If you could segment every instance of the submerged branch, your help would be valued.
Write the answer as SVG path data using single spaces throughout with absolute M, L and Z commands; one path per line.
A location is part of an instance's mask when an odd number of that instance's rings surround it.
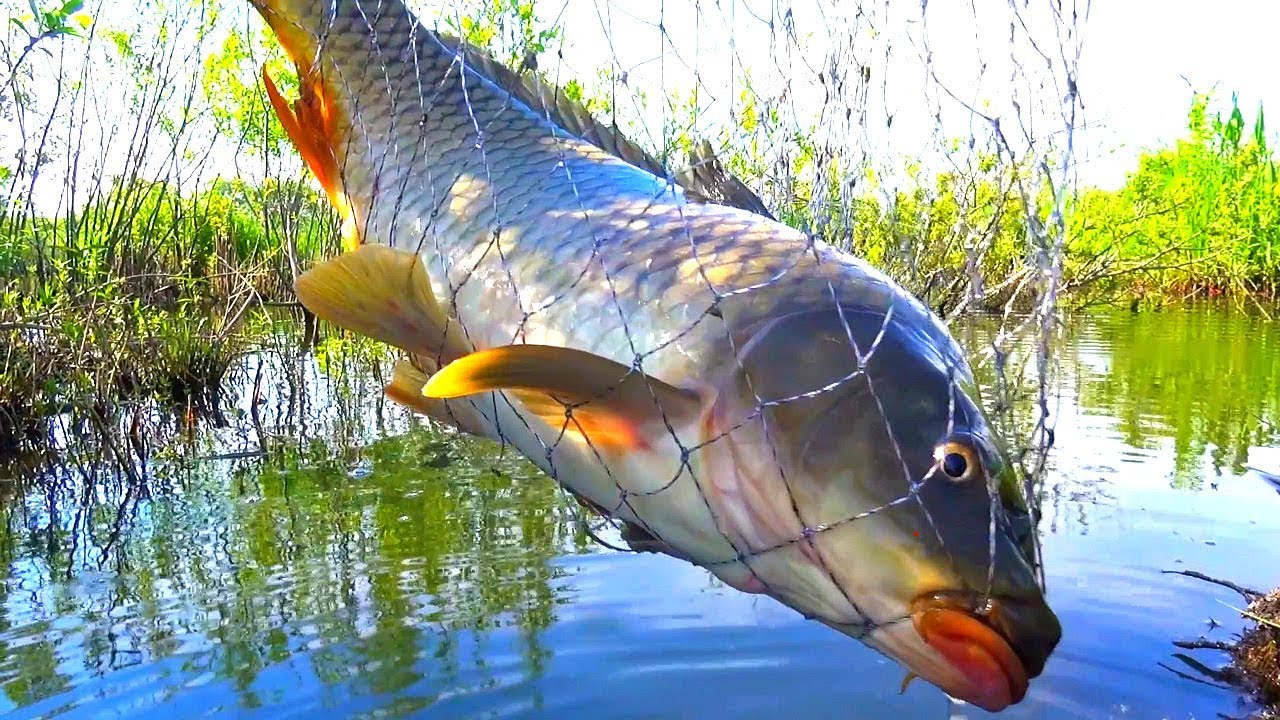
M 1235 591 L 1251 602 L 1265 596 L 1262 592 L 1241 586 L 1233 582 L 1212 577 L 1196 571 L 1184 570 L 1163 570 L 1161 574 L 1173 574 L 1185 576 L 1226 587 Z

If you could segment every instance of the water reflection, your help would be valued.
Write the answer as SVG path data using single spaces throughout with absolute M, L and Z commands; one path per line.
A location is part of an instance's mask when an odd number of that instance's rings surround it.
M 284 664 L 305 675 L 301 684 L 345 685 L 348 693 L 395 694 L 425 679 L 420 657 L 430 657 L 431 683 L 450 692 L 487 678 L 475 676 L 474 658 L 461 657 L 459 634 L 484 632 L 508 624 L 519 628 L 522 664 L 536 676 L 547 653 L 538 636 L 553 621 L 558 572 L 547 561 L 581 547 L 584 540 L 571 534 L 555 491 L 523 465 L 494 459 L 488 449 L 415 428 L 403 437 L 373 443 L 362 454 L 373 470 L 354 479 L 348 464 L 324 453 L 290 454 L 263 465 L 196 463 L 164 502 L 101 496 L 84 512 L 62 492 L 32 497 L 9 511 L 5 545 L 0 675 L 11 706 L 25 707 L 78 686 L 59 706 L 104 702 L 124 709 L 131 683 L 121 683 L 114 673 L 151 665 L 152 699 L 174 694 L 190 684 L 218 683 L 234 696 L 215 704 L 253 708 L 264 704 L 263 693 L 282 692 L 263 671 Z M 306 663 L 289 661 L 301 652 Z
M 248 712 L 357 715 L 668 716 L 695 714 L 774 717 L 784 709 L 814 717 L 946 715 L 945 700 L 922 683 L 896 696 L 901 669 L 769 602 L 718 588 L 702 572 L 663 558 L 598 553 L 574 521 L 572 507 L 536 469 L 491 445 L 434 430 L 379 400 L 386 359 L 371 348 L 330 341 L 305 354 L 280 341 L 238 364 L 220 423 L 190 423 L 159 408 L 126 408 L 114 436 L 96 436 L 65 424 L 56 467 L 46 461 L 4 505 L 5 531 L 0 537 L 0 710 L 26 716 L 61 714 L 176 715 Z M 1280 579 L 1280 559 L 1266 556 L 1266 532 L 1280 532 L 1280 502 L 1265 483 L 1242 483 L 1250 448 L 1280 445 L 1280 330 L 1258 318 L 1198 311 L 1070 320 L 1060 350 L 1064 378 L 1054 468 L 1045 490 L 1045 544 L 1052 599 L 1066 626 L 1064 645 L 1015 717 L 1106 717 L 1123 706 L 1130 717 L 1155 717 L 1169 710 L 1232 711 L 1231 694 L 1176 684 L 1156 665 L 1170 655 L 1169 638 L 1195 634 L 1206 616 L 1228 620 L 1211 591 L 1159 576 L 1160 569 L 1182 565 L 1260 585 Z M 960 330 L 971 348 L 991 338 L 992 324 L 977 319 Z M 140 416 L 148 432 L 129 440 Z
M 559 571 L 547 561 L 583 549 L 586 540 L 564 516 L 565 505 L 553 487 L 525 463 L 498 456 L 493 446 L 439 433 L 378 402 L 378 372 L 351 372 L 351 367 L 378 367 L 378 357 L 339 357 L 347 346 L 333 343 L 310 358 L 267 352 L 245 359 L 225 414 L 230 421 L 184 435 L 180 420 L 157 421 L 147 443 L 168 440 L 164 452 L 126 445 L 135 466 L 114 475 L 84 458 L 129 434 L 67 442 L 68 461 L 49 468 L 5 508 L 6 530 L 0 543 L 0 709 L 25 708 L 34 713 L 113 708 L 119 712 L 174 703 L 187 708 L 253 708 L 288 702 L 300 689 L 341 686 L 345 694 L 395 696 L 398 713 L 426 706 L 433 697 L 402 692 L 425 682 L 439 694 L 495 681 L 474 652 L 475 638 L 503 626 L 518 627 L 520 664 L 535 676 L 548 655 L 538 636 L 553 621 Z M 294 677 L 281 685 L 282 668 Z
M 1259 315 L 1202 310 L 1096 317 L 1075 329 L 1074 356 L 1066 362 L 1078 369 L 1076 401 L 1084 411 L 1114 419 L 1125 443 L 1134 448 L 1153 450 L 1168 444 L 1172 451 L 1173 469 L 1170 481 L 1175 487 L 1197 488 L 1225 475 L 1244 475 L 1251 447 L 1280 446 L 1280 335 L 1273 322 Z
M 1058 414 L 1091 416 L 1085 435 L 1105 424 L 1139 458 L 1167 450 L 1175 463 L 1169 480 L 1174 487 L 1195 488 L 1224 474 L 1241 475 L 1246 471 L 1250 448 L 1280 445 L 1280 331 L 1274 321 L 1260 315 L 1204 306 L 1182 310 L 1147 313 L 1102 313 L 1066 318 L 1055 349 L 1062 385 L 1056 402 Z M 1000 329 L 999 317 L 968 318 L 955 334 L 974 356 L 988 350 Z M 1014 438 L 1026 437 L 1032 420 L 1031 385 L 1023 385 L 1023 395 L 1014 398 Z M 985 386 L 996 382 L 992 361 L 980 362 L 974 370 Z M 1033 362 L 1026 349 L 1017 358 Z

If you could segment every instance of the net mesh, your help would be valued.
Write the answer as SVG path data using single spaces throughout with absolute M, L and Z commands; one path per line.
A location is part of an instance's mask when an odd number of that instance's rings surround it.
M 385 228 L 374 210 L 365 221 L 365 236 L 419 221 L 415 250 L 431 256 L 449 293 L 442 299 L 474 343 L 484 347 L 503 334 L 513 343 L 551 335 L 582 339 L 581 331 L 564 325 L 584 314 L 565 305 L 601 303 L 593 329 L 614 337 L 611 358 L 631 369 L 602 395 L 628 382 L 654 383 L 665 367 L 654 357 L 677 346 L 682 352 L 727 348 L 714 362 L 738 365 L 755 406 L 733 423 L 696 442 L 677 430 L 682 421 L 661 415 L 677 460 L 669 478 L 642 488 L 611 459 L 579 412 L 599 397 L 563 403 L 563 419 L 552 436 L 540 433 L 524 402 L 502 392 L 471 403 L 492 421 L 497 438 L 534 457 L 567 489 L 582 488 L 581 467 L 563 469 L 561 447 L 573 436 L 612 484 L 612 502 L 583 501 L 636 548 L 686 554 L 643 501 L 682 489 L 699 498 L 729 554 L 688 558 L 709 568 L 737 563 L 751 573 L 750 585 L 775 590 L 754 565 L 763 558 L 904 504 L 915 504 L 945 553 L 948 540 L 920 496 L 937 479 L 941 464 L 914 472 L 890 413 L 870 369 L 892 324 L 923 322 L 917 299 L 890 291 L 873 324 L 849 322 L 849 286 L 822 281 L 853 355 L 847 371 L 800 392 L 773 395 L 756 390 L 744 360 L 743 333 L 725 320 L 723 307 L 740 296 L 745 304 L 779 283 L 802 288 L 828 245 L 855 253 L 872 245 L 859 224 L 871 200 L 883 201 L 888 214 L 913 211 L 900 189 L 927 177 L 947 177 L 956 211 L 928 218 L 916 237 L 909 222 L 891 223 L 878 259 L 910 292 L 952 317 L 975 306 L 1003 312 L 1000 332 L 978 358 L 993 367 L 995 403 L 987 409 L 1018 449 L 1022 501 L 1032 509 L 1052 437 L 1052 350 L 1064 234 L 1063 201 L 1072 179 L 1072 140 L 1080 104 L 1076 84 L 1079 8 L 1058 3 L 981 3 L 945 8 L 867 3 L 664 2 L 638 7 L 602 2 L 569 3 L 555 9 L 488 3 L 423 10 L 424 22 L 486 48 L 452 44 L 447 69 L 432 64 L 434 38 L 410 34 L 404 56 L 372 58 L 389 88 L 403 82 L 405 57 L 413 58 L 414 90 L 351 108 L 357 137 L 391 146 L 370 151 L 375 167 L 346 181 L 380 188 L 367 201 L 395 205 Z M 864 413 L 876 417 L 898 461 L 901 492 L 883 503 L 817 522 L 797 496 L 778 446 L 782 433 L 769 411 L 855 387 Z M 747 541 L 705 489 L 717 484 L 698 457 L 753 424 L 767 437 L 797 533 L 760 545 Z M 577 216 L 577 252 L 566 255 L 512 218 L 546 210 L 529 190 L 503 180 L 524 162 L 503 121 L 511 114 L 495 104 L 526 104 L 548 121 L 546 149 L 532 156 L 547 187 L 568 187 L 567 206 L 555 210 Z M 726 248 L 711 237 L 694 203 L 710 199 L 782 219 L 805 235 L 759 278 L 724 274 Z M 676 222 L 687 245 L 680 254 L 702 286 L 679 290 L 692 313 L 662 314 L 628 296 L 636 290 L 633 265 L 614 257 L 639 251 L 620 236 L 619 226 L 667 227 Z M 666 183 L 629 207 L 602 207 L 600 187 L 573 136 L 586 136 Z M 1029 432 L 1006 418 L 1019 394 L 1009 375 L 1012 347 L 1031 336 L 1035 419 Z M 383 3 L 354 0 L 333 5 L 335 36 L 362 28 L 372 37 L 400 30 Z M 1025 246 L 1008 277 L 986 278 L 984 271 L 1003 222 L 1023 225 Z M 463 148 L 451 168 L 428 165 L 437 118 L 452 113 L 460 91 L 462 116 L 452 135 Z M 995 481 L 989 483 L 987 594 L 996 568 L 996 535 L 1006 505 Z M 949 437 L 959 394 L 973 390 L 967 367 L 948 355 Z M 588 74 L 572 66 L 573 51 L 604 56 L 593 85 L 575 81 L 567 101 L 555 87 Z M 423 178 L 386 167 L 421 169 L 432 196 L 426 216 L 402 199 Z M 904 618 L 872 618 L 847 591 L 844 597 L 865 629 Z M 547 275 L 528 263 L 561 263 L 562 282 L 535 288 Z M 369 98 L 367 77 L 338 83 L 360 101 Z M 884 286 L 885 280 L 858 267 L 851 282 Z M 480 310 L 475 302 L 511 306 Z M 421 109 L 421 123 L 402 123 Z M 845 588 L 829 567 L 832 585 Z
M 460 39 L 446 71 L 461 79 L 463 124 L 451 136 L 477 164 L 431 167 L 431 118 L 448 98 L 432 68 L 411 64 L 412 92 L 353 105 L 351 120 L 364 138 L 379 138 L 390 149 L 348 183 L 371 189 L 366 201 L 391 209 L 387 217 L 367 218 L 366 234 L 418 220 L 417 249 L 436 259 L 443 300 L 476 346 L 586 334 L 573 323 L 592 311 L 615 361 L 632 369 L 619 383 L 654 385 L 678 353 L 704 346 L 718 349 L 701 367 L 737 366 L 754 405 L 709 436 L 694 438 L 664 412 L 660 418 L 675 453 L 667 474 L 637 485 L 593 438 L 598 429 L 582 416 L 595 398 L 563 403 L 563 421 L 547 436 L 519 398 L 502 392 L 471 403 L 494 422 L 497 437 L 516 446 L 569 489 L 583 466 L 563 467 L 561 450 L 579 442 L 613 486 L 612 502 L 584 502 L 580 520 L 610 546 L 681 552 L 644 503 L 669 493 L 691 492 L 704 506 L 729 553 L 689 558 L 708 568 L 741 564 L 766 591 L 771 589 L 752 563 L 905 504 L 920 508 L 944 553 L 949 542 L 920 497 L 941 469 L 913 470 L 892 417 L 901 397 L 886 397 L 872 368 L 894 323 L 914 325 L 928 308 L 951 320 L 973 310 L 996 314 L 998 330 L 966 342 L 973 370 L 949 355 L 949 416 L 954 421 L 958 391 L 976 396 L 1011 451 L 1023 504 L 1034 514 L 1053 439 L 1054 341 L 1065 235 L 1064 204 L 1074 180 L 1074 138 L 1083 108 L 1076 77 L 1088 3 L 975 0 L 967 4 L 746 0 L 634 3 L 600 0 L 530 3 L 509 0 L 446 1 L 442 4 L 409 3 L 425 27 Z M 48 204 L 59 214 L 102 192 L 73 182 L 79 168 L 101 173 L 112 152 L 140 171 L 195 187 L 220 173 L 208 161 L 224 152 L 235 175 L 288 176 L 298 170 L 260 92 L 237 118 L 189 112 L 209 90 L 198 81 L 157 84 L 137 107 L 184 107 L 161 149 L 125 142 L 118 123 L 85 120 L 108 109 L 113 99 L 86 86 L 51 99 L 35 94 L 4 106 L 20 162 L 5 196 L 8 220 L 35 213 L 37 178 L 58 149 L 45 140 L 56 120 L 81 120 L 64 142 L 66 185 Z M 777 411 L 829 398 L 853 397 L 881 426 L 901 474 L 893 497 L 833 517 L 812 517 L 781 457 Z M 813 386 L 789 392 L 762 391 L 746 364 L 743 338 L 725 319 L 726 307 L 816 286 L 848 343 L 850 363 Z M 748 544 L 705 490 L 702 457 L 750 428 L 759 428 L 769 442 L 795 532 L 760 545 Z M 168 19 L 167 41 L 118 50 L 132 71 L 181 77 L 222 37 L 241 37 L 243 67 L 282 62 L 280 52 L 262 43 L 260 24 L 220 1 L 150 9 Z M 526 104 L 549 122 L 545 137 L 522 137 L 553 161 L 541 170 L 545 185 L 568 188 L 575 252 L 537 243 L 515 218 L 540 212 L 537 186 L 503 190 L 502 175 L 514 172 L 502 104 Z M 648 262 L 693 268 L 678 297 L 666 305 L 636 302 L 638 279 L 618 223 L 678 229 L 684 245 Z M 711 241 L 699 205 L 727 204 L 795 228 L 803 237 L 782 250 L 756 243 L 778 256 L 759 273 L 726 277 L 735 239 L 750 235 L 753 222 L 738 214 L 716 220 L 743 224 L 721 244 Z M 661 179 L 647 203 L 605 213 L 598 175 L 586 175 L 577 136 Z M 847 283 L 877 286 L 891 300 L 871 319 L 848 302 L 849 286 L 812 268 L 832 265 L 828 246 L 866 258 L 909 292 L 894 296 L 879 276 L 859 269 Z M 391 87 L 430 40 L 414 31 L 406 40 L 418 51 L 365 59 Z M 333 13 L 355 12 L 375 37 L 395 2 L 333 0 Z M 1006 501 L 991 484 L 987 587 L 995 568 L 997 522 Z M 96 49 L 57 67 L 58 78 L 92 71 Z M 5 92 L 38 85 L 42 76 L 12 67 Z M 480 75 L 495 81 L 507 94 L 471 97 Z M 875 618 L 844 596 L 867 629 L 901 618 Z M 397 125 L 408 100 L 423 122 Z M 463 252 L 450 249 L 465 232 L 478 239 Z M 428 197 L 419 207 L 404 198 L 423 186 Z M 463 179 L 481 190 L 462 195 Z M 363 101 L 365 87 L 344 88 Z M 266 215 L 286 225 L 291 214 Z

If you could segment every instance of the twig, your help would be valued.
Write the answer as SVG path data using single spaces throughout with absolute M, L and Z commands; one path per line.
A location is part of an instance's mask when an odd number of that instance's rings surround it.
M 1180 648 L 1191 650 L 1198 650 L 1202 649 L 1217 650 L 1225 652 L 1232 652 L 1237 646 L 1233 643 L 1222 641 L 1214 641 L 1202 639 L 1191 641 L 1173 641 L 1174 645 Z
M 1215 578 L 1196 571 L 1184 570 L 1161 570 L 1162 574 L 1173 574 L 1182 575 L 1219 585 L 1234 590 L 1251 602 L 1264 596 L 1262 592 L 1241 586 L 1230 581 Z
M 0 323 L 0 331 L 15 330 L 53 331 L 54 327 L 31 323 L 21 322 L 12 322 L 8 323 Z

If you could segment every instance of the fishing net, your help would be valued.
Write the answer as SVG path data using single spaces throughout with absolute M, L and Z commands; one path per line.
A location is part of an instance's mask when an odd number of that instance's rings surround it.
M 723 327 L 720 305 L 790 282 L 819 245 L 865 257 L 912 294 L 873 319 L 853 315 L 833 285 L 829 303 L 850 346 L 848 369 L 815 386 L 755 395 L 756 408 L 714 436 L 693 443 L 664 418 L 680 459 L 670 475 L 640 487 L 616 473 L 576 412 L 591 402 L 564 403 L 559 433 L 537 433 L 525 401 L 505 393 L 467 402 L 497 418 L 496 439 L 518 448 L 568 487 L 575 471 L 557 465 L 561 445 L 582 439 L 616 487 L 612 502 L 583 502 L 580 521 L 605 543 L 621 549 L 670 548 L 644 503 L 667 492 L 694 492 L 710 510 L 697 458 L 748 424 L 768 424 L 769 411 L 853 391 L 867 394 L 860 407 L 878 417 L 895 449 L 901 432 L 884 408 L 902 400 L 882 397 L 870 372 L 890 322 L 932 310 L 949 321 L 964 344 L 976 383 L 955 357 L 948 376 L 967 393 L 976 394 L 1010 452 L 1024 503 L 1035 516 L 1053 438 L 1054 356 L 1065 227 L 1064 210 L 1075 172 L 1074 140 L 1083 106 L 1076 81 L 1087 2 L 900 3 L 820 0 L 699 0 L 634 3 L 599 0 L 527 3 L 510 0 L 447 1 L 442 4 L 409 3 L 425 26 L 452 38 L 453 74 L 465 85 L 483 74 L 557 127 L 545 138 L 553 148 L 575 135 L 660 178 L 667 192 L 628 216 L 630 223 L 682 223 L 689 242 L 673 262 L 691 262 L 704 282 L 668 304 L 662 334 L 634 312 L 633 283 L 612 259 L 633 250 L 583 202 L 584 253 L 546 256 L 543 262 L 566 280 L 551 294 L 525 285 L 528 255 L 511 252 L 512 227 L 494 219 L 473 263 L 443 264 L 442 305 L 453 309 L 479 299 L 478 285 L 515 309 L 506 332 L 512 341 L 576 332 L 569 325 L 583 305 L 616 317 L 615 359 L 638 378 L 661 377 L 655 356 L 708 339 L 708 327 Z M 146 176 L 196 188 L 221 175 L 288 179 L 301 171 L 252 72 L 265 61 L 278 72 L 286 63 L 241 5 L 219 2 L 153 7 L 168 29 L 152 43 L 127 42 L 104 27 L 97 43 L 48 72 L 12 64 L 0 104 L 12 132 L 3 141 L 19 162 L 6 176 L 6 223 L 13 230 L 35 214 L 49 176 L 64 182 L 42 201 L 57 214 L 69 214 L 104 192 L 101 178 L 114 161 Z M 777 219 L 804 234 L 770 274 L 726 288 L 721 267 L 703 263 L 705 230 L 680 210 L 707 201 Z M 706 567 L 753 563 L 821 535 L 917 500 L 938 472 L 910 473 L 904 460 L 900 494 L 840 517 L 804 518 L 800 499 L 788 496 L 797 533 L 764 547 L 749 547 L 722 531 L 728 554 L 696 560 Z M 489 144 L 503 140 L 480 121 L 497 111 L 485 106 L 453 135 L 484 178 L 511 170 L 489 160 Z M 292 254 L 301 240 L 302 191 L 266 197 L 258 209 Z M 112 86 L 140 73 L 163 79 L 133 98 L 135 139 L 155 121 L 159 147 L 128 138 L 130 122 L 111 121 Z M 534 206 L 529 188 L 481 193 L 486 218 L 511 218 Z M 373 0 L 343 0 L 334 5 L 376 35 L 393 4 Z M 420 217 L 419 249 L 429 255 L 455 231 L 430 212 Z M 596 193 L 562 161 L 546 168 L 546 182 L 585 197 Z M 437 79 L 422 74 L 414 99 L 427 123 L 441 101 Z M 371 138 L 388 131 L 421 140 L 421 128 L 379 125 L 356 105 L 352 119 Z M 424 166 L 419 176 L 360 176 L 361 183 L 392 194 L 434 172 Z M 723 365 L 743 364 L 742 338 L 725 331 Z M 46 76 L 82 78 L 51 97 L 34 90 Z M 89 83 L 104 51 L 125 60 Z M 369 67 L 390 72 L 388 59 L 369 57 Z M 858 612 L 868 628 L 889 620 Z M 216 67 L 204 60 L 213 52 L 226 62 Z M 516 440 L 510 418 L 525 428 Z M 991 508 L 1002 504 L 992 484 Z M 318 220 L 310 230 L 333 232 Z M 417 153 L 413 142 L 395 152 Z
M 475 274 L 508 305 L 510 341 L 575 336 L 576 303 L 585 303 L 614 319 L 613 360 L 632 369 L 619 385 L 661 373 L 660 353 L 706 341 L 708 324 L 722 329 L 723 363 L 744 367 L 742 339 L 718 311 L 732 297 L 764 294 L 772 284 L 790 282 L 818 243 L 870 258 L 928 307 L 953 320 L 974 312 L 996 317 L 996 331 L 967 336 L 988 414 L 1012 450 L 1023 500 L 1034 516 L 1053 436 L 1053 349 L 1065 232 L 1064 204 L 1074 173 L 1073 138 L 1082 106 L 1076 84 L 1082 7 L 1058 3 L 972 3 L 962 7 L 848 2 L 708 2 L 628 4 L 599 1 L 529 6 L 482 2 L 419 8 L 424 24 L 467 44 L 447 40 L 470 124 L 455 133 L 474 161 L 441 186 L 458 188 L 462 173 L 479 173 L 487 182 L 475 211 L 490 219 L 486 236 L 467 249 L 475 264 L 453 263 L 442 249 L 456 227 L 427 217 L 417 251 L 440 255 L 448 308 L 485 301 L 467 290 Z M 885 407 L 903 400 L 881 397 L 870 369 L 891 322 L 921 312 L 909 299 L 892 300 L 873 321 L 849 317 L 845 298 L 831 285 L 830 304 L 850 345 L 848 371 L 772 394 L 753 390 L 756 406 L 735 424 L 693 443 L 663 418 L 680 458 L 670 477 L 641 487 L 616 473 L 577 412 L 593 401 L 565 402 L 557 435 L 534 433 L 525 403 L 506 393 L 487 399 L 498 440 L 517 446 L 569 488 L 575 471 L 556 464 L 561 444 L 580 438 L 614 484 L 611 502 L 581 500 L 584 522 L 603 543 L 619 548 L 679 550 L 647 516 L 651 497 L 693 490 L 720 529 L 727 524 L 704 491 L 716 481 L 699 475 L 698 456 L 752 424 L 776 441 L 769 411 L 831 397 L 861 395 L 861 412 L 876 414 L 904 472 L 898 496 L 838 517 L 807 517 L 778 459 L 797 533 L 759 547 L 721 529 L 729 554 L 694 559 L 705 567 L 738 564 L 752 573 L 751 583 L 772 591 L 754 563 L 831 531 L 915 501 L 929 482 L 942 482 L 936 466 L 916 476 L 898 446 L 909 443 Z M 676 212 L 689 242 L 679 261 L 694 264 L 704 286 L 680 295 L 667 332 L 655 332 L 627 296 L 635 287 L 630 268 L 610 255 L 644 251 L 619 236 L 576 175 L 567 149 L 547 172 L 547 184 L 567 183 L 579 204 L 582 253 L 552 256 L 567 280 L 552 291 L 521 286 L 541 279 L 513 249 L 511 217 L 532 206 L 525 188 L 504 192 L 495 176 L 513 169 L 489 161 L 502 153 L 498 109 L 471 104 L 467 86 L 482 76 L 550 122 L 549 142 L 579 136 L 665 180 L 667 193 L 629 212 L 625 224 L 663 227 Z M 786 222 L 809 238 L 762 277 L 724 285 L 723 259 L 688 206 L 710 200 Z M 421 92 L 396 101 L 420 106 L 426 124 L 451 98 L 448 84 L 418 68 Z M 417 134 L 404 153 L 429 140 L 429 131 L 384 123 L 376 109 L 365 136 Z M 380 3 L 355 3 L 370 33 L 395 31 Z M 948 358 L 956 387 L 975 392 L 957 358 Z M 902 618 L 875 619 L 846 597 L 867 629 Z M 473 331 L 462 318 L 464 332 L 490 345 L 494 332 Z M 525 432 L 516 439 L 500 417 L 514 417 Z M 991 484 L 992 534 L 1000 489 Z M 627 544 L 602 536 L 609 525 Z

